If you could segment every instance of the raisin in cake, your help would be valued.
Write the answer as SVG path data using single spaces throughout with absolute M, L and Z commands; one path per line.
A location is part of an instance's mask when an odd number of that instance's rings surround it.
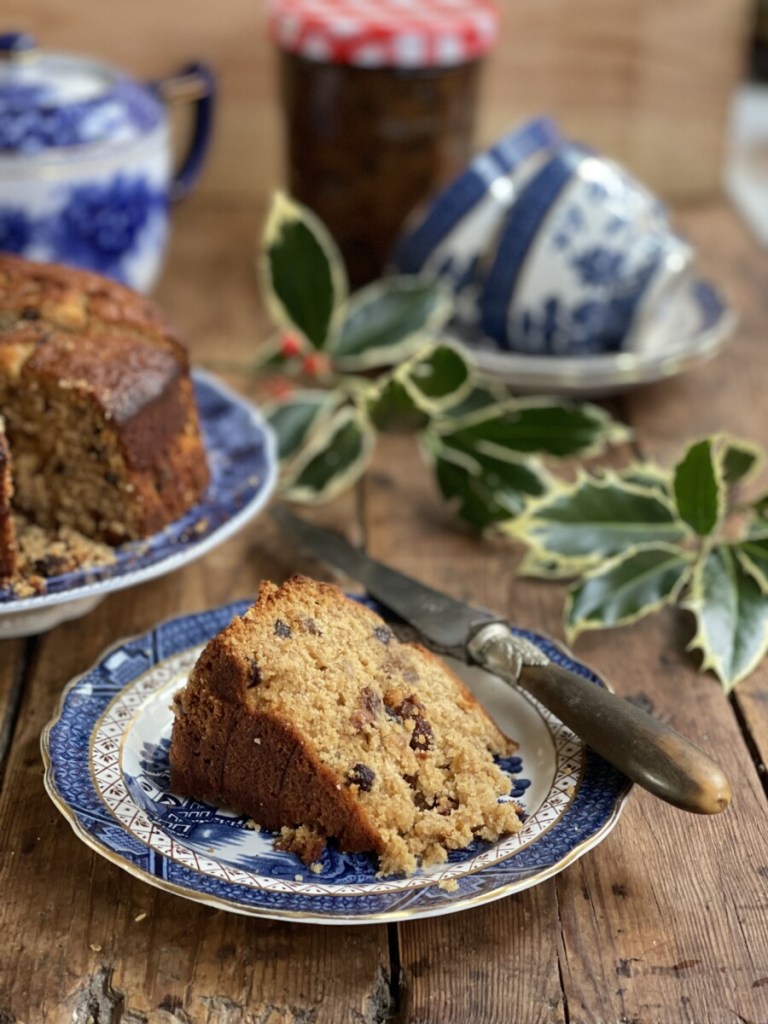
M 271 831 L 283 830 L 284 841 L 308 860 L 315 859 L 327 836 L 335 838 L 343 851 L 376 851 L 382 873 L 412 872 L 419 866 L 442 862 L 450 850 L 464 848 L 477 836 L 492 841 L 521 827 L 515 803 L 498 800 L 509 793 L 511 783 L 492 757 L 511 753 L 516 745 L 501 733 L 459 678 L 439 659 L 419 645 L 400 643 L 380 617 L 333 586 L 296 576 L 280 587 L 264 582 L 256 604 L 209 642 L 201 654 L 185 688 L 175 697 L 171 752 L 171 788 L 177 794 L 232 807 Z
M 0 259 L 0 407 L 13 460 L 13 507 L 44 529 L 72 528 L 90 538 L 115 543 L 147 536 L 178 517 L 202 497 L 209 478 L 185 349 L 146 299 L 112 281 L 84 271 L 2 255 Z

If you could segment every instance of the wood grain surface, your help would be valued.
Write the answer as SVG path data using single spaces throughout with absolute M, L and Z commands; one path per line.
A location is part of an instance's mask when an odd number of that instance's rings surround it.
M 685 815 L 636 790 L 615 830 L 597 847 L 550 882 L 463 914 L 386 927 L 324 928 L 246 918 L 207 908 L 151 888 L 103 859 L 79 841 L 43 791 L 39 736 L 68 680 L 86 669 L 105 647 L 164 619 L 254 593 L 261 578 L 281 579 L 295 570 L 329 577 L 328 570 L 286 548 L 266 516 L 238 536 L 179 573 L 109 597 L 86 617 L 33 640 L 0 642 L 0 736 L 8 739 L 0 796 L 0 1024 L 529 1024 L 768 1024 L 768 800 L 764 765 L 768 751 L 768 664 L 726 698 L 714 677 L 697 674 L 695 656 L 683 653 L 693 627 L 687 615 L 669 612 L 621 631 L 584 636 L 575 652 L 608 678 L 617 691 L 650 707 L 718 759 L 734 779 L 733 807 L 715 819 Z M 561 636 L 562 590 L 558 585 L 515 578 L 519 552 L 500 543 L 481 542 L 462 529 L 441 501 L 410 438 L 387 438 L 380 445 L 374 466 L 358 490 L 314 513 L 380 558 L 461 598 L 496 608 L 524 626 Z M 681 377 L 618 399 L 611 408 L 634 427 L 636 452 L 672 464 L 686 439 L 720 428 L 767 443 L 768 335 L 768 261 L 726 207 L 715 204 L 677 218 L 700 250 L 702 270 L 725 287 L 742 316 L 733 342 L 716 360 Z M 156 296 L 190 344 L 195 362 L 214 368 L 243 393 L 258 398 L 265 389 L 248 369 L 267 330 L 252 266 L 260 213 L 199 197 L 178 212 L 170 259 Z

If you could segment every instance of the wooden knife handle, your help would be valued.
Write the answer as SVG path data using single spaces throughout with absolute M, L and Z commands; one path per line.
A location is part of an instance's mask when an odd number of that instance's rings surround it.
M 730 782 L 721 768 L 697 747 L 677 732 L 632 703 L 541 656 L 530 665 L 515 647 L 506 643 L 502 633 L 493 626 L 486 626 L 478 633 L 478 640 L 486 633 L 486 642 L 470 646 L 476 660 L 491 671 L 526 689 L 594 750 L 639 785 L 674 806 L 700 814 L 716 814 L 728 806 L 732 793 Z

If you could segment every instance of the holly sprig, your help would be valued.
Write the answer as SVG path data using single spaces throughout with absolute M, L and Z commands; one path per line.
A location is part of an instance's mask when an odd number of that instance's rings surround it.
M 739 500 L 745 484 L 756 474 L 765 458 L 757 445 L 719 433 L 691 443 L 673 470 L 667 473 L 654 463 L 635 464 L 622 471 L 581 475 L 573 484 L 560 484 L 541 499 L 530 503 L 522 515 L 502 527 L 507 536 L 524 542 L 529 549 L 520 569 L 521 575 L 572 580 L 565 603 L 565 634 L 571 641 L 584 631 L 627 625 L 665 607 L 674 605 L 693 613 L 696 629 L 687 649 L 701 651 L 701 669 L 714 671 L 727 692 L 752 672 L 768 651 L 768 495 L 746 502 Z
M 265 412 L 277 435 L 281 469 L 280 490 L 286 500 L 308 504 L 329 501 L 359 480 L 371 461 L 379 434 L 400 431 L 414 434 L 444 496 L 454 502 L 459 515 L 480 531 L 521 512 L 528 498 L 545 495 L 551 487 L 551 473 L 543 460 L 600 454 L 609 445 L 627 438 L 627 430 L 596 405 L 513 399 L 504 391 L 478 382 L 461 344 L 449 334 L 448 324 L 454 313 L 451 293 L 440 282 L 413 276 L 392 276 L 374 282 L 350 294 L 341 254 L 323 223 L 305 207 L 281 194 L 275 196 L 267 219 L 259 263 L 263 292 L 277 332 L 262 350 L 260 366 L 277 376 L 276 399 Z
M 513 398 L 503 389 L 477 379 L 461 344 L 450 333 L 452 299 L 440 282 L 407 276 L 384 278 L 350 294 L 341 254 L 323 224 L 305 207 L 278 193 L 268 217 L 259 264 L 263 288 L 277 331 L 261 352 L 260 367 L 270 372 L 275 399 L 265 412 L 277 436 L 282 498 L 307 505 L 328 501 L 358 482 L 371 462 L 380 433 L 412 432 L 441 492 L 464 520 L 479 532 L 493 530 L 527 546 L 519 574 L 568 583 L 563 625 L 569 641 L 586 631 L 627 625 L 672 605 L 692 613 L 696 627 L 688 649 L 701 651 L 701 669 L 715 672 L 727 692 L 752 671 L 768 651 L 768 494 L 744 504 L 741 493 L 764 461 L 762 451 L 750 442 L 719 434 L 691 443 L 672 471 L 651 462 L 638 462 L 619 470 L 582 471 L 569 483 L 555 473 L 560 460 L 601 456 L 609 446 L 628 440 L 629 431 L 596 405 Z

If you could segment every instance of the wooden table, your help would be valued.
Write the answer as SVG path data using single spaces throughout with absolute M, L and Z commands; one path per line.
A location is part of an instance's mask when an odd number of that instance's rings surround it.
M 682 653 L 692 623 L 683 613 L 666 613 L 622 631 L 582 638 L 575 652 L 606 676 L 623 696 L 640 698 L 719 759 L 734 781 L 735 798 L 728 812 L 711 820 L 685 815 L 635 790 L 617 827 L 601 845 L 558 876 L 528 891 L 461 914 L 399 925 L 326 928 L 236 916 L 163 893 L 131 877 L 83 846 L 43 792 L 39 736 L 68 680 L 88 667 L 108 644 L 167 618 L 253 593 L 261 577 L 280 579 L 295 570 L 320 571 L 279 543 L 271 523 L 262 517 L 231 541 L 181 572 L 108 598 L 88 616 L 42 636 L 0 644 L 0 720 L 2 891 L 0 906 L 0 1024 L 385 1024 L 473 1024 L 477 1022 L 571 1024 L 767 1024 L 768 1014 L 768 662 L 727 699 L 714 678 L 696 673 L 691 656 Z M 498 609 L 522 625 L 559 634 L 563 591 L 556 585 L 516 580 L 517 552 L 465 534 L 443 506 L 409 439 L 386 438 L 363 485 L 317 515 L 365 544 L 370 552 L 449 592 Z M 635 428 L 637 452 L 671 464 L 685 439 L 721 428 L 768 443 L 768 262 L 727 207 L 681 213 L 679 223 L 699 247 L 704 270 L 725 288 L 743 316 L 737 337 L 719 359 L 678 379 L 625 396 L 614 409 Z M 157 297 L 185 335 L 198 363 L 243 366 L 226 377 L 249 395 L 259 391 L 245 369 L 266 329 L 252 267 L 260 213 L 192 202 L 178 213 L 172 253 Z

